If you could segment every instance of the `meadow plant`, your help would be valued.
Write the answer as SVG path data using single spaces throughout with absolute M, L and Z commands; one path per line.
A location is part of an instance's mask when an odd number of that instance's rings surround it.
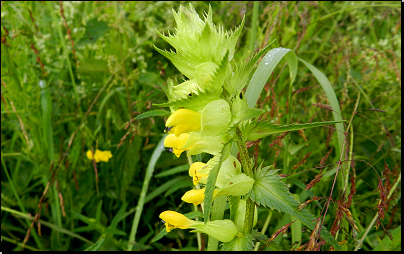
M 159 36 L 175 48 L 175 52 L 154 48 L 170 60 L 187 79 L 179 85 L 175 80 L 169 79 L 165 91 L 169 101 L 155 106 L 170 107 L 171 113 L 165 124 L 167 134 L 163 145 L 178 158 L 184 151 L 189 156 L 205 153 L 212 155 L 211 159 L 205 163 L 199 161 L 191 163 L 189 172 L 196 189 L 187 191 L 181 199 L 185 202 L 203 206 L 204 222 L 191 220 L 179 213 L 172 211 L 164 211 L 159 215 L 166 227 L 167 232 L 174 228 L 186 229 L 194 228 L 193 232 L 205 233 L 210 236 L 207 250 L 218 250 L 218 241 L 223 242 L 222 250 L 252 250 L 255 241 L 262 240 L 268 244 L 272 243 L 253 229 L 257 221 L 257 205 L 277 209 L 296 217 L 317 233 L 335 249 L 340 249 L 339 245 L 326 228 L 315 227 L 313 214 L 304 209 L 298 210 L 298 203 L 283 183 L 275 168 L 254 164 L 247 151 L 246 142 L 265 137 L 271 134 L 298 130 L 335 123 L 342 121 L 301 124 L 274 125 L 270 120 L 261 121 L 259 117 L 263 114 L 265 110 L 253 108 L 261 89 L 259 84 L 251 84 L 244 93 L 253 68 L 260 58 L 264 56 L 264 64 L 268 65 L 285 56 L 288 62 L 292 67 L 297 65 L 297 59 L 293 51 L 281 48 L 270 49 L 271 43 L 248 61 L 244 60 L 238 62 L 233 59 L 236 44 L 244 24 L 244 19 L 239 27 L 234 30 L 227 31 L 221 26 L 215 26 L 212 22 L 212 9 L 205 13 L 203 21 L 190 3 L 189 8 L 181 6 L 178 12 L 172 11 L 177 25 L 175 34 L 164 35 L 157 31 Z M 228 200 L 230 208 L 230 219 L 223 219 L 223 212 Z M 291 83 L 293 83 L 296 73 L 292 68 Z M 241 155 L 237 159 L 237 149 Z M 255 86 L 255 90 L 247 90 Z

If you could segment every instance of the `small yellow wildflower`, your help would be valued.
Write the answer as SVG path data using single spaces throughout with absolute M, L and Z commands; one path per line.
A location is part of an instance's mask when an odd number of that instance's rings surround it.
M 188 147 L 184 149 L 183 148 L 189 137 L 189 134 L 185 133 L 183 133 L 178 137 L 174 134 L 170 134 L 165 138 L 164 142 L 164 146 L 167 147 L 172 148 L 172 152 L 178 157 L 180 157 L 180 156 L 183 151 L 191 149 L 193 147 Z
M 193 176 L 193 184 L 196 185 L 199 183 L 199 179 L 200 181 L 203 177 L 207 177 L 209 175 L 207 174 L 206 174 L 198 172 L 199 170 L 203 168 L 206 164 L 201 162 L 196 162 L 192 164 L 189 170 L 189 174 L 192 178 Z
M 201 189 L 193 189 L 188 191 L 183 195 L 181 199 L 185 202 L 189 203 L 193 203 L 194 205 L 198 205 L 202 203 L 204 200 L 205 194 L 204 196 L 205 188 Z M 217 190 L 215 190 L 214 193 L 215 195 L 217 192 Z
M 194 131 L 200 130 L 201 128 L 201 114 L 191 110 L 187 109 L 179 109 L 169 116 L 166 122 L 166 128 L 170 128 L 169 133 L 173 133 L 178 137 L 183 133 L 188 133 Z
M 195 223 L 196 222 L 187 218 L 187 217 L 180 213 L 173 211 L 168 210 L 163 212 L 158 216 L 164 221 L 166 227 L 166 231 L 169 232 L 174 228 L 186 229 L 192 227 Z
M 111 152 L 109 151 L 101 151 L 97 149 L 95 152 L 94 157 L 91 150 L 87 151 L 86 156 L 87 154 L 88 159 L 92 160 L 94 159 L 96 163 L 101 162 L 99 161 L 107 162 L 112 156 Z

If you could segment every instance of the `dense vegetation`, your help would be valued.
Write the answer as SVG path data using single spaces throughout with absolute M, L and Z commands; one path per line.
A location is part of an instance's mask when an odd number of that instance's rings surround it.
M 160 49 L 169 49 L 170 45 L 159 37 L 156 30 L 166 33 L 176 31 L 171 9 L 177 10 L 182 2 L 1 2 L 1 9 L 1 152 L 1 190 L 2 250 L 83 250 L 89 247 L 93 250 L 125 250 L 132 244 L 134 250 L 198 250 L 197 234 L 177 229 L 156 241 L 156 237 L 165 228 L 158 216 L 164 210 L 175 210 L 185 214 L 195 211 L 193 205 L 181 201 L 182 194 L 194 186 L 188 174 L 188 159 L 183 155 L 177 159 L 172 153 L 162 152 L 157 158 L 152 156 L 164 133 L 166 116 L 134 119 L 137 115 L 153 109 L 163 109 L 152 105 L 168 101 L 163 91 L 168 77 L 182 82 L 183 77 L 171 62 L 154 49 L 153 44 Z M 236 47 L 235 60 L 250 57 L 274 40 L 272 46 L 292 49 L 298 57 L 317 67 L 330 81 L 338 99 L 345 130 L 344 158 L 340 158 L 338 135 L 333 125 L 267 137 L 247 145 L 257 164 L 273 165 L 284 177 L 284 182 L 300 203 L 307 201 L 307 207 L 316 218 L 324 215 L 324 226 L 331 231 L 335 219 L 342 219 L 336 238 L 344 250 L 354 250 L 364 235 L 362 250 L 401 250 L 401 11 L 399 2 L 233 2 L 192 2 L 200 16 L 212 6 L 214 23 L 233 30 L 245 16 L 244 28 Z M 282 61 L 269 78 L 256 105 L 267 112 L 265 118 L 284 125 L 289 114 L 291 123 L 334 121 L 324 89 L 306 66 L 300 62 L 291 101 L 288 101 L 289 70 Z M 257 229 L 269 237 L 294 220 L 290 215 L 259 207 Z M 296 249 L 309 241 L 310 231 L 301 224 L 295 223 L 273 240 L 284 250 Z M 96 163 L 87 157 L 87 151 L 96 149 L 112 152 L 112 159 Z M 347 212 L 340 206 L 343 195 L 353 198 Z M 334 201 L 325 212 L 325 200 L 331 196 Z M 140 217 L 134 216 L 141 205 Z M 206 246 L 206 234 L 202 240 L 202 246 Z M 204 156 L 197 158 L 206 161 L 210 156 Z

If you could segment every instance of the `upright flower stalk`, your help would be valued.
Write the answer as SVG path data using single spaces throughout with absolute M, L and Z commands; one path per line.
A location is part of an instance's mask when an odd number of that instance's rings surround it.
M 252 171 L 247 152 L 241 133 L 238 127 L 242 121 L 247 121 L 262 114 L 263 110 L 249 109 L 246 101 L 240 93 L 246 84 L 248 75 L 258 58 L 247 64 L 243 62 L 236 64 L 233 59 L 236 44 L 241 32 L 244 22 L 233 31 L 226 31 L 221 27 L 216 27 L 212 22 L 212 11 L 210 7 L 203 21 L 190 4 L 188 9 L 181 5 L 178 12 L 172 11 L 177 24 L 176 33 L 165 35 L 157 31 L 160 37 L 173 46 L 176 51 L 167 51 L 155 48 L 159 52 L 168 58 L 188 80 L 180 84 L 173 80 L 168 80 L 165 92 L 170 102 L 155 105 L 157 106 L 170 107 L 172 114 L 167 118 L 165 132 L 169 132 L 163 144 L 179 158 L 184 152 L 189 156 L 205 153 L 213 156 L 207 163 L 197 162 L 190 165 L 189 173 L 194 185 L 201 184 L 210 189 L 214 188 L 213 196 L 206 197 L 205 188 L 189 190 L 182 197 L 183 201 L 197 206 L 204 203 L 207 208 L 211 207 L 211 202 L 219 197 L 243 197 L 252 189 L 254 182 Z M 197 228 L 192 232 L 199 232 L 206 233 L 216 241 L 229 242 L 251 232 L 253 223 L 255 205 L 249 198 L 246 202 L 245 209 L 238 213 L 238 226 L 231 220 L 222 220 L 227 198 L 220 198 L 220 209 L 215 209 L 223 214 L 212 214 L 212 221 L 198 222 L 189 219 L 182 215 L 172 211 L 166 211 L 159 214 L 166 226 L 167 232 L 175 228 Z M 238 141 L 242 155 L 242 164 L 234 156 L 221 154 L 225 145 L 234 141 Z M 216 169 L 221 160 L 221 165 L 213 186 L 208 180 L 212 169 Z M 240 222 L 245 215 L 246 227 L 240 226 Z M 210 250 L 214 250 L 218 247 L 212 244 Z M 266 53 L 267 48 L 259 54 Z M 208 213 L 205 218 L 210 218 Z

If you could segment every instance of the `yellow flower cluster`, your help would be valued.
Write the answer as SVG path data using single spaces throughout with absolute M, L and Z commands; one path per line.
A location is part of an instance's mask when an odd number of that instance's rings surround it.
M 110 151 L 101 151 L 97 149 L 96 150 L 94 155 L 90 149 L 86 154 L 88 159 L 92 160 L 94 159 L 96 163 L 97 163 L 101 162 L 99 161 L 108 162 L 109 159 L 112 158 L 112 155 Z

